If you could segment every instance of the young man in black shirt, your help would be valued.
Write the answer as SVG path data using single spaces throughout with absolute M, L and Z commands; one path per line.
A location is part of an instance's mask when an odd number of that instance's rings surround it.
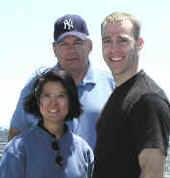
M 163 170 L 164 160 L 167 152 L 170 128 L 170 105 L 166 96 L 161 88 L 143 71 L 138 71 L 139 53 L 143 46 L 143 40 L 140 36 L 140 24 L 136 18 L 131 15 L 126 13 L 115 12 L 106 17 L 101 27 L 103 54 L 104 59 L 114 76 L 116 84 L 116 88 L 105 106 L 97 123 L 97 142 L 95 152 L 95 164 L 93 178 L 163 178 Z

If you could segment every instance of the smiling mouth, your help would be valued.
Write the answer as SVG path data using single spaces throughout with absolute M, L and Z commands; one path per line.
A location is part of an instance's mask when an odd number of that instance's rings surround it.
M 110 58 L 111 61 L 117 62 L 122 60 L 122 58 Z
M 50 113 L 48 114 L 55 115 L 60 111 L 54 110 L 49 110 L 48 112 Z
M 54 113 L 56 113 L 58 111 L 55 109 L 51 110 L 49 110 L 49 112 Z

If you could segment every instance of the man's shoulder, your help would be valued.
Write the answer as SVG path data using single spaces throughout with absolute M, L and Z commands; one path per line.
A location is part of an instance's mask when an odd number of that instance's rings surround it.
M 163 89 L 158 85 L 156 81 L 155 81 L 149 76 L 144 72 L 142 71 L 139 78 L 138 79 L 134 86 L 133 91 L 135 93 L 138 95 L 144 95 L 148 96 L 148 94 L 155 94 L 162 98 L 167 100 L 167 97 Z
M 127 107 L 130 108 L 136 103 L 140 101 L 152 101 L 152 102 L 161 98 L 164 100 L 167 100 L 167 98 L 163 90 L 158 86 L 156 82 L 149 77 L 145 72 L 142 71 L 136 75 L 131 82 L 127 91 L 127 93 L 124 99 L 124 102 L 123 107 L 125 111 Z
M 41 67 L 39 68 L 35 71 L 34 71 L 27 81 L 26 80 L 25 86 L 24 86 L 22 91 L 25 92 L 26 91 L 30 91 L 31 90 L 33 86 L 35 81 L 40 74 L 44 71 L 48 71 L 50 69 L 56 68 L 57 70 L 58 66 L 57 63 L 55 66 L 51 67 Z
M 114 79 L 112 73 L 110 72 L 99 69 L 94 69 L 94 75 L 97 82 L 103 81 L 104 82 L 105 81 L 110 83 L 114 83 Z
M 29 90 L 31 90 L 32 86 L 33 88 L 34 81 L 35 81 L 37 77 L 36 78 L 37 73 L 36 72 L 34 73 L 29 77 L 24 86 L 22 90 L 22 92 Z
M 148 76 L 145 72 L 142 71 L 140 72 L 135 76 L 131 79 L 130 78 L 129 82 L 130 80 L 129 85 L 127 92 L 127 96 L 129 97 L 133 97 L 137 98 L 140 97 L 145 94 L 150 94 L 155 93 L 161 96 L 164 96 L 165 98 L 165 94 L 164 92 L 155 81 Z
M 97 69 L 99 68 L 95 68 L 93 69 L 96 75 L 106 77 L 113 79 L 113 76 L 111 72 L 105 70 Z

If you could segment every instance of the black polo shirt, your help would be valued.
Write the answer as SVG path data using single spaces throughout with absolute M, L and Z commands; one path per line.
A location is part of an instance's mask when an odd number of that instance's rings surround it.
M 95 164 L 93 178 L 105 178 L 109 177 L 114 178 L 138 178 L 140 174 L 140 169 L 138 160 L 138 156 L 141 151 L 145 148 L 161 148 L 166 155 L 168 144 L 168 136 L 170 129 L 170 108 L 168 100 L 165 95 L 162 89 L 151 79 L 142 71 L 141 71 L 132 78 L 117 88 L 111 96 L 103 110 L 97 124 L 97 140 L 95 152 Z

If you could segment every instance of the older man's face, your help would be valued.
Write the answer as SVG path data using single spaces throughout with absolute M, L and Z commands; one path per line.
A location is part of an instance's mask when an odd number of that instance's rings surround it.
M 91 50 L 91 41 L 89 40 L 82 40 L 76 37 L 72 36 L 67 36 L 69 37 L 65 37 L 63 40 L 56 44 L 55 42 L 53 46 L 54 52 L 58 60 L 61 67 L 68 71 L 72 72 L 78 70 L 82 70 L 88 66 L 88 57 L 89 53 Z

